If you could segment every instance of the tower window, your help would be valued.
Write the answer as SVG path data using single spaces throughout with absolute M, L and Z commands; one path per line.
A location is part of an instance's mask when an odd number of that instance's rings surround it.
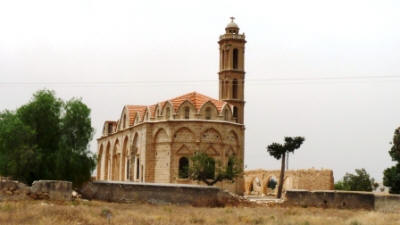
M 188 178 L 189 172 L 189 161 L 186 157 L 182 157 L 179 161 L 179 178 Z
M 211 108 L 209 107 L 207 107 L 205 111 L 205 118 L 208 120 L 212 119 L 211 118 Z
M 238 49 L 235 48 L 233 51 L 233 69 L 238 69 Z
M 233 108 L 233 116 L 236 122 L 238 122 L 238 109 L 235 105 Z
M 189 107 L 185 107 L 184 110 L 184 117 L 185 119 L 189 119 L 190 114 L 190 110 Z
M 234 99 L 238 98 L 238 92 L 237 94 L 238 90 L 238 83 L 237 79 L 234 79 L 232 83 L 232 96 Z
M 228 86 L 229 88 L 229 81 L 225 81 L 224 92 L 225 90 L 224 96 L 225 94 L 225 98 L 229 98 L 228 94 L 229 90 Z

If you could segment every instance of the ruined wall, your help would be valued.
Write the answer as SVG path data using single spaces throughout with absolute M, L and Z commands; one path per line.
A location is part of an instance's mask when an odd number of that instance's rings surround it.
M 34 181 L 31 187 L 17 181 L 11 180 L 0 180 L 0 201 L 19 200 L 39 199 L 56 200 L 71 200 L 72 187 L 72 183 L 67 181 L 51 180 L 44 180 Z
M 210 207 L 230 205 L 238 205 L 240 200 L 240 199 L 215 187 L 208 187 L 191 185 L 173 184 L 157 184 L 143 183 L 121 182 L 93 182 L 85 184 L 81 189 L 80 192 L 83 198 L 115 202 L 123 202 L 127 203 L 132 202 L 144 202 L 152 204 L 184 204 L 196 206 Z
M 342 191 L 318 191 L 296 190 L 286 190 L 286 200 L 284 204 L 288 206 L 309 207 L 329 208 L 348 209 L 364 209 L 381 211 L 386 212 L 399 212 L 400 208 L 400 195 L 382 194 L 375 194 L 371 192 Z
M 285 192 L 285 190 L 294 189 L 317 190 L 334 190 L 334 185 L 333 170 L 324 170 L 308 169 L 306 170 L 291 170 L 285 171 L 285 175 L 283 188 Z M 253 170 L 245 171 L 244 176 L 244 182 L 245 194 L 264 195 L 272 195 L 276 194 L 277 188 L 274 189 L 268 188 L 268 182 L 273 179 L 279 182 L 280 170 L 260 170 Z
M 309 207 L 332 208 L 355 209 L 374 209 L 375 197 L 373 193 L 369 192 L 361 192 L 339 191 L 317 191 L 295 190 L 287 190 L 286 195 L 286 200 L 285 204 L 291 206 Z

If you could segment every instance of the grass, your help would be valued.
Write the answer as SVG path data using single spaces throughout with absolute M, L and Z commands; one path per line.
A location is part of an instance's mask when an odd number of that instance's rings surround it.
M 227 224 L 232 225 L 260 225 L 264 224 L 269 225 L 338 225 L 342 224 L 347 225 L 391 225 L 400 224 L 400 213 L 396 212 L 391 213 L 360 210 L 346 210 L 307 208 L 256 207 L 252 208 L 247 207 L 205 208 L 198 208 L 187 206 L 165 205 L 133 204 L 123 204 L 92 201 L 54 202 L 40 201 L 20 201 L 16 202 L 0 202 L 0 224 L 24 225 L 25 224 L 45 225 L 49 224 L 64 225 L 89 225 L 106 224 L 115 225 L 120 224 L 143 225 L 190 225 L 194 224 L 209 225 Z

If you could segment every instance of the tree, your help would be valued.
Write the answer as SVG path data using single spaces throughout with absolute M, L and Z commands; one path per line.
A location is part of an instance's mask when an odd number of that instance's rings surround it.
M 79 99 L 72 99 L 66 102 L 56 97 L 54 91 L 42 90 L 35 93 L 31 101 L 17 109 L 15 112 L 7 111 L 0 113 L 0 174 L 4 176 L 9 176 L 25 183 L 30 184 L 35 180 L 42 179 L 59 179 L 72 181 L 74 185 L 79 185 L 90 179 L 91 173 L 95 167 L 95 155 L 89 151 L 88 144 L 91 139 L 94 131 L 91 126 L 90 109 Z
M 384 174 L 383 183 L 385 186 L 389 187 L 389 192 L 393 194 L 400 194 L 400 163 L 399 163 L 396 165 L 391 167 L 384 170 Z
M 375 182 L 374 178 L 371 178 L 370 176 L 364 168 L 360 169 L 355 169 L 355 174 L 347 173 L 345 175 L 342 180 L 338 181 L 335 185 L 335 189 L 337 190 L 358 191 L 371 191 L 375 190 L 378 186 L 378 183 Z
M 229 180 L 233 182 L 243 171 L 241 167 L 241 163 L 233 156 L 229 157 L 226 167 L 219 161 L 214 159 L 203 152 L 196 152 L 193 157 L 190 158 L 192 163 L 189 167 L 189 177 L 194 180 L 201 181 L 205 183 L 210 186 L 216 184 L 214 183 L 220 182 L 224 180 Z
M 384 170 L 384 174 L 383 183 L 385 186 L 389 187 L 389 192 L 391 193 L 400 194 L 400 127 L 395 130 L 393 138 L 391 150 L 390 148 L 389 153 L 393 161 L 397 162 L 396 165 L 391 167 Z
M 283 185 L 285 169 L 285 164 L 286 154 L 292 152 L 293 152 L 301 146 L 305 139 L 304 137 L 286 137 L 284 138 L 285 142 L 284 144 L 274 143 L 273 143 L 267 147 L 267 151 L 268 151 L 270 155 L 277 159 L 281 159 L 281 168 L 280 177 L 279 181 L 277 198 L 281 198 L 282 194 Z

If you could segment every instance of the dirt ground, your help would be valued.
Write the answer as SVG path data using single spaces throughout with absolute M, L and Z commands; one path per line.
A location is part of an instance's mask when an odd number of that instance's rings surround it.
M 118 225 L 122 224 L 143 225 L 173 225 L 196 224 L 212 225 L 225 224 L 234 225 L 245 224 L 292 225 L 338 225 L 342 224 L 351 225 L 400 225 L 400 212 L 381 212 L 358 210 L 340 210 L 334 209 L 300 208 L 268 207 L 263 206 L 257 207 L 236 207 L 214 208 L 199 208 L 188 206 L 164 205 L 134 204 L 123 204 L 92 201 L 55 202 L 39 201 L 20 201 L 18 202 L 0 202 L 0 224 L 10 224 L 21 225 L 25 224 L 52 225 L 74 225 L 109 224 Z

